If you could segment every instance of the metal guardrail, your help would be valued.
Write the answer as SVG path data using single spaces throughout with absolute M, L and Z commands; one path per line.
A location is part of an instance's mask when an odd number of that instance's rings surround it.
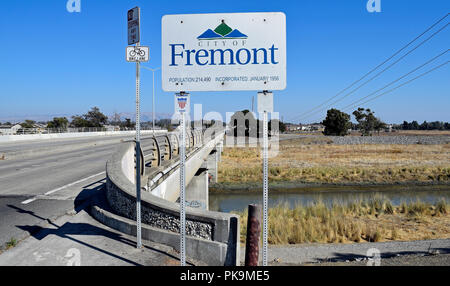
M 149 168 L 161 166 L 163 162 L 173 159 L 179 155 L 179 137 L 180 137 L 178 132 L 171 132 L 169 133 L 152 136 L 141 137 L 141 150 L 143 154 L 144 161 L 144 165 Z M 186 139 L 186 155 L 197 149 L 203 146 L 205 138 L 206 129 L 188 129 Z M 208 130 L 208 134 L 212 134 L 210 139 L 215 139 L 215 131 Z M 223 130 L 217 129 L 217 132 Z

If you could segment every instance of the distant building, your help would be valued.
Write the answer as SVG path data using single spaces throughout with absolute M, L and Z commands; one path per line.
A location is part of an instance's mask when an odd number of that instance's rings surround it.
M 286 123 L 286 131 L 290 132 L 294 132 L 299 131 L 301 130 L 301 126 L 296 124 Z
M 105 125 L 103 126 L 106 130 L 107 131 L 118 131 L 120 130 L 120 126 L 112 125 Z
M 3 135 L 12 135 L 17 134 L 17 131 L 23 127 L 19 124 L 16 124 L 12 126 L 2 125 L 0 125 L 0 134 Z
M 306 125 L 302 125 L 301 128 L 302 131 L 315 132 L 313 131 L 323 132 L 325 130 L 325 126 L 324 126 L 321 124 L 308 124 Z
M 393 132 L 393 124 L 387 124 L 385 130 L 385 132 Z

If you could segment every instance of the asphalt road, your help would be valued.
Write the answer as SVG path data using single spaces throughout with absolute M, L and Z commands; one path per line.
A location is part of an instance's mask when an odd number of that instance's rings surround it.
M 100 137 L 58 140 L 50 140 L 0 144 L 0 154 L 5 154 L 5 159 L 0 161 L 0 246 L 3 246 L 12 239 L 19 241 L 30 235 L 39 225 L 47 220 L 53 220 L 62 215 L 78 211 L 83 202 L 103 186 L 105 175 L 105 165 L 107 160 L 122 141 L 132 139 L 132 136 L 112 136 L 110 137 Z

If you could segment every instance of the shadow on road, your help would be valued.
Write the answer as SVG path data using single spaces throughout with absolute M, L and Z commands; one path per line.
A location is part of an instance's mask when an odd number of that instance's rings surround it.
M 13 205 L 6 205 L 9 207 L 17 211 L 18 213 L 32 216 L 48 223 L 53 227 L 49 228 L 38 225 L 16 225 L 17 228 L 27 232 L 36 239 L 41 240 L 50 235 L 55 235 L 61 238 L 68 239 L 97 251 L 105 254 L 133 265 L 139 266 L 140 264 L 115 254 L 109 251 L 79 240 L 73 237 L 74 235 L 93 236 L 102 236 L 130 246 L 135 248 L 136 242 L 129 239 L 118 233 L 87 223 L 75 223 L 67 222 L 61 226 L 58 225 L 52 221 L 36 214 L 32 211 L 26 210 Z M 82 192 L 80 192 L 74 202 L 74 208 L 77 213 L 83 210 L 87 212 L 95 196 L 104 196 L 103 189 L 104 191 L 105 183 L 99 186 L 91 189 L 84 188 Z M 143 247 L 154 252 L 161 254 L 175 260 L 179 260 L 179 258 L 158 249 L 144 245 Z
M 95 246 L 84 242 L 70 236 L 71 235 L 100 235 L 112 239 L 116 240 L 129 245 L 132 245 L 131 241 L 128 240 L 115 233 L 107 231 L 103 229 L 84 223 L 72 223 L 68 222 L 63 225 L 59 227 L 54 224 L 51 224 L 58 228 L 57 229 L 49 228 L 43 228 L 39 226 L 16 226 L 25 231 L 31 230 L 35 232 L 36 228 L 40 229 L 31 236 L 39 240 L 45 239 L 44 238 L 49 235 L 56 235 L 62 238 L 68 239 L 85 246 L 97 251 L 101 252 L 110 256 L 121 260 L 128 263 L 137 266 L 141 265 L 135 262 L 117 255 L 108 251 Z

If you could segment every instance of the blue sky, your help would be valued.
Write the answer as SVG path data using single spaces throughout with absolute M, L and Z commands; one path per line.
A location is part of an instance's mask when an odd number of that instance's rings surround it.
M 361 0 L 243 1 L 226 0 L 226 4 L 212 1 L 149 1 L 81 0 L 82 13 L 67 13 L 65 0 L 21 0 L 17 1 L 1 1 L 0 6 L 0 122 L 9 117 L 38 115 L 81 114 L 96 106 L 109 116 L 115 111 L 133 113 L 135 109 L 135 66 L 124 59 L 127 42 L 126 11 L 135 6 L 141 6 L 142 45 L 150 46 L 151 60 L 146 65 L 153 68 L 161 66 L 161 17 L 167 14 L 250 12 L 281 11 L 287 16 L 287 45 L 288 77 L 286 90 L 275 92 L 275 109 L 285 119 L 296 119 L 296 115 L 311 109 L 337 93 L 388 57 L 450 11 L 450 0 L 381 0 L 382 13 L 369 13 L 366 9 L 366 0 Z M 450 69 L 448 65 L 410 84 L 365 105 L 374 110 L 385 122 L 450 120 Z M 378 78 L 334 107 L 340 108 L 372 92 L 450 47 L 450 28 L 448 27 Z M 251 107 L 252 96 L 257 92 L 194 92 L 191 103 L 202 103 L 204 112 L 217 111 L 223 114 Z M 157 113 L 173 113 L 173 94 L 161 91 L 159 71 L 156 83 Z M 142 70 L 142 112 L 151 112 L 152 75 L 150 71 Z M 326 110 L 307 118 L 303 122 L 322 120 Z M 449 53 L 439 59 L 435 64 L 450 60 Z M 443 24 L 450 22 L 448 17 Z

